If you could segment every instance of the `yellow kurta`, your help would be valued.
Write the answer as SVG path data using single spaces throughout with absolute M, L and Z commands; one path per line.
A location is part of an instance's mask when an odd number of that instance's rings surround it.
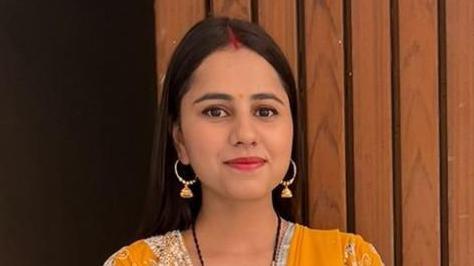
M 291 228 L 286 234 L 288 243 L 282 243 L 280 253 L 281 258 L 277 264 L 279 266 L 308 266 L 312 265 L 323 266 L 378 266 L 383 265 L 382 260 L 373 246 L 369 243 L 363 240 L 361 236 L 353 234 L 340 232 L 339 230 L 316 230 L 297 224 L 292 224 Z M 167 265 L 192 266 L 191 261 L 179 231 L 173 231 L 161 236 L 157 236 L 147 239 L 137 241 L 130 245 L 121 249 L 110 257 L 104 264 L 106 266 L 130 266 L 153 265 Z
M 343 233 L 338 230 L 317 230 L 302 226 L 296 225 L 289 251 L 287 262 L 287 266 L 303 266 L 316 265 L 321 266 L 325 265 L 364 266 L 373 265 L 375 266 L 384 265 L 380 257 L 374 247 L 369 243 L 363 240 L 361 236 L 347 233 Z

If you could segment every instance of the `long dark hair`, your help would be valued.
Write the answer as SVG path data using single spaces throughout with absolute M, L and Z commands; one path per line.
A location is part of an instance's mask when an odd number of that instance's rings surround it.
M 199 212 L 201 204 L 201 189 L 199 181 L 191 187 L 195 196 L 191 199 L 183 199 L 178 195 L 183 185 L 179 183 L 174 173 L 174 164 L 178 157 L 173 143 L 172 132 L 172 125 L 180 119 L 180 104 L 183 96 L 188 90 L 192 75 L 204 59 L 212 53 L 229 45 L 233 35 L 238 39 L 239 43 L 259 54 L 271 64 L 278 74 L 289 99 L 294 128 L 292 155 L 299 169 L 303 169 L 304 162 L 303 143 L 301 136 L 301 114 L 295 82 L 291 69 L 283 53 L 271 37 L 258 25 L 245 21 L 222 17 L 220 18 L 208 18 L 199 22 L 189 30 L 177 47 L 172 56 L 165 77 L 161 99 L 157 114 L 151 165 L 151 179 L 147 204 L 143 222 L 141 228 L 140 237 L 162 234 L 175 229 L 184 230 L 189 228 Z M 290 221 L 297 222 L 301 221 L 302 185 L 302 176 L 298 175 L 291 188 L 295 196 L 291 199 L 282 199 L 280 195 L 281 187 L 276 189 L 272 192 L 273 204 L 276 212 L 282 217 Z M 191 174 L 186 176 L 194 176 L 192 169 L 188 169 Z M 290 167 L 288 175 L 292 175 Z

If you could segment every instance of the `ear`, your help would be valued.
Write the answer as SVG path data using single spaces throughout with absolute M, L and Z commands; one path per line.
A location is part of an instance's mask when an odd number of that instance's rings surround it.
M 172 134 L 175 148 L 177 152 L 179 160 L 181 161 L 181 163 L 186 165 L 190 164 L 188 153 L 185 145 L 182 130 L 178 123 L 173 124 Z

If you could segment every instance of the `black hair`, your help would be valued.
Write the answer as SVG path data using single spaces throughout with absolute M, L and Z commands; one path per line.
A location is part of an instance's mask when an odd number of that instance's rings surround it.
M 157 113 L 151 162 L 151 179 L 147 204 L 139 237 L 163 234 L 172 230 L 183 230 L 188 229 L 198 214 L 201 204 L 201 190 L 199 182 L 191 186 L 194 195 L 193 199 L 182 199 L 179 194 L 183 186 L 176 178 L 174 172 L 174 164 L 178 157 L 175 148 L 172 135 L 172 127 L 175 122 L 179 121 L 181 100 L 188 90 L 194 72 L 205 58 L 215 51 L 227 47 L 230 43 L 232 32 L 240 44 L 258 54 L 268 61 L 278 74 L 289 99 L 293 122 L 294 135 L 292 151 L 292 157 L 300 170 L 305 163 L 302 149 L 304 140 L 300 137 L 301 127 L 300 108 L 295 80 L 288 62 L 283 53 L 273 39 L 257 24 L 241 20 L 222 17 L 218 18 L 212 17 L 200 21 L 188 31 L 175 50 L 170 60 L 164 81 L 160 104 Z M 295 196 L 291 199 L 281 199 L 280 194 L 281 188 L 274 189 L 272 196 L 274 209 L 280 216 L 290 221 L 297 222 L 301 221 L 302 181 L 298 175 L 291 188 Z

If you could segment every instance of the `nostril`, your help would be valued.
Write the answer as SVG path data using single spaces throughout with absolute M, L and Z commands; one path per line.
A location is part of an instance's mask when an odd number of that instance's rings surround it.
M 257 142 L 255 141 L 248 141 L 250 142 L 243 141 L 239 141 L 235 144 L 238 146 L 239 145 L 252 146 L 256 146 L 257 144 Z

